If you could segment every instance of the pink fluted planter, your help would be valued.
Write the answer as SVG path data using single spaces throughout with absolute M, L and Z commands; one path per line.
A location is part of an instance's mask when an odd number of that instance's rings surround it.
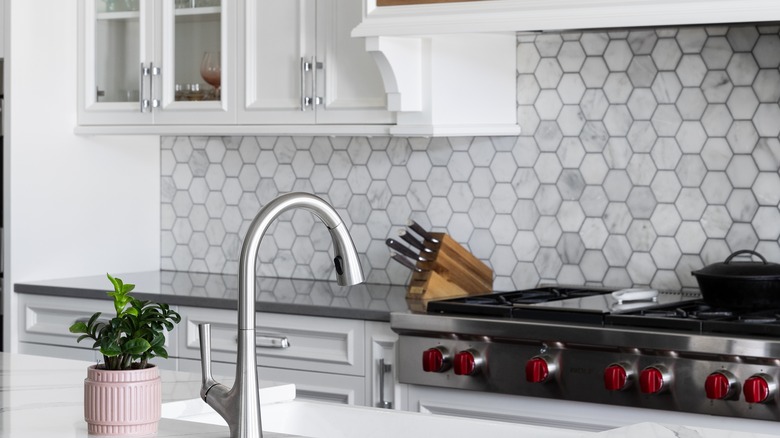
M 161 414 L 161 382 L 158 368 L 154 366 L 144 369 L 118 371 L 98 369 L 95 365 L 88 367 L 88 375 L 85 381 L 84 413 L 90 434 L 107 435 L 150 435 L 156 433 Z

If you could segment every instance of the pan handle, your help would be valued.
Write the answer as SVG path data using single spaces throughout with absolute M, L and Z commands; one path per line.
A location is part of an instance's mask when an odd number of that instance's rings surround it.
M 730 263 L 731 260 L 737 256 L 747 254 L 754 255 L 761 259 L 761 260 L 764 264 L 768 264 L 767 260 L 759 253 L 755 251 L 746 249 L 744 250 L 739 250 L 735 252 L 734 252 L 726 259 L 724 263 L 726 264 Z

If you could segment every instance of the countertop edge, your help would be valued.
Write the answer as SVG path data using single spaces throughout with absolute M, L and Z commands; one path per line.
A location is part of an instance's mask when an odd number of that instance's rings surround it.
M 256 308 L 258 312 L 263 312 L 295 315 L 325 317 L 382 322 L 389 322 L 391 310 L 378 310 L 337 307 L 287 302 L 256 301 Z M 22 294 L 65 297 L 83 299 L 111 300 L 105 290 L 59 285 L 29 283 L 14 283 L 13 288 L 15 293 Z M 137 291 L 133 295 L 138 299 L 154 301 L 174 305 L 214 309 L 237 310 L 237 300 L 211 297 L 178 295 Z

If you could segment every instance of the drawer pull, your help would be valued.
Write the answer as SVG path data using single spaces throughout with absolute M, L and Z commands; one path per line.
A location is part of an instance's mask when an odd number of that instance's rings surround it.
M 279 334 L 269 333 L 258 333 L 255 338 L 256 343 L 256 347 L 264 348 L 285 349 L 291 346 L 289 341 L 287 337 L 283 335 Z M 238 337 L 234 338 L 236 343 L 238 342 Z
M 269 334 L 265 333 L 259 333 L 255 338 L 257 347 L 266 348 L 272 348 L 285 349 L 290 347 L 290 343 L 287 337 L 282 335 Z

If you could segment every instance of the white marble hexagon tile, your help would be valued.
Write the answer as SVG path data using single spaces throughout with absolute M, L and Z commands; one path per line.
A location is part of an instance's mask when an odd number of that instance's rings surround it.
M 497 291 L 531 287 L 541 282 L 586 283 L 614 286 L 649 285 L 670 290 L 696 286 L 689 271 L 723 259 L 733 250 L 754 248 L 773 261 L 780 261 L 780 140 L 780 26 L 715 26 L 518 35 L 518 120 L 524 133 L 519 137 L 481 138 L 246 137 L 242 138 L 169 137 L 162 140 L 162 269 L 235 274 L 240 242 L 250 220 L 261 206 L 278 194 L 299 189 L 315 193 L 332 203 L 349 225 L 371 282 L 405 284 L 409 273 L 390 259 L 383 241 L 412 218 L 434 230 L 447 232 L 495 269 Z M 263 243 L 260 268 L 263 274 L 284 277 L 331 279 L 330 238 L 310 213 L 298 212 L 281 218 Z

